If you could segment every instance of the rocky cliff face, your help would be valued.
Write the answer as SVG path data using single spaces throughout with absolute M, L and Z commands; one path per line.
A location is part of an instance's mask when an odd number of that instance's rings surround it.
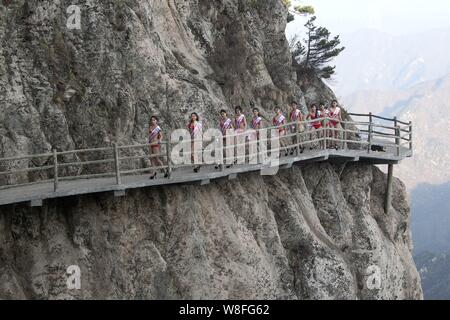
M 370 166 L 318 164 L 284 171 L 278 176 L 265 178 L 250 173 L 233 182 L 219 181 L 208 187 L 184 186 L 144 189 L 131 192 L 121 200 L 107 194 L 51 201 L 39 209 L 19 205 L 0 208 L 0 298 L 210 298 L 367 299 L 378 298 L 397 299 L 422 297 L 419 279 L 410 254 L 409 210 L 402 184 L 396 180 L 393 209 L 388 215 L 382 210 L 385 179 L 382 173 Z M 267 114 L 276 104 L 283 105 L 293 98 L 304 104 L 315 99 L 334 96 L 319 80 L 297 85 L 284 32 L 287 12 L 279 0 L 253 1 L 166 0 L 162 1 L 80 1 L 82 30 L 69 30 L 66 26 L 68 1 L 1 1 L 0 6 L 0 156 L 109 145 L 113 143 L 144 142 L 148 118 L 153 114 L 159 115 L 165 130 L 182 126 L 190 112 L 197 111 L 212 127 L 218 110 L 240 104 L 248 111 L 252 105 L 260 106 Z M 80 265 L 82 273 L 82 290 L 68 291 L 65 270 L 70 265 Z M 367 286 L 374 270 L 379 272 L 381 282 Z
M 0 36 L 2 43 L 0 50 L 0 77 L 2 114 L 0 120 L 0 152 L 4 153 L 47 151 L 54 147 L 63 149 L 105 145 L 111 142 L 141 142 L 150 116 L 157 113 L 166 128 L 183 128 L 190 113 L 196 111 L 204 118 L 207 125 L 216 125 L 217 111 L 239 104 L 249 109 L 252 104 L 272 110 L 275 104 L 285 105 L 292 97 L 302 101 L 302 96 L 295 84 L 295 75 L 290 68 L 291 60 L 284 32 L 287 12 L 278 0 L 256 1 L 211 1 L 207 0 L 189 1 L 168 0 L 158 1 L 80 1 L 81 15 L 81 30 L 71 30 L 66 27 L 68 1 L 4 1 L 0 6 Z
M 109 194 L 79 197 L 49 202 L 44 208 L 32 209 L 25 206 L 4 207 L 0 216 L 0 298 L 67 298 L 210 299 L 418 299 L 422 297 L 418 274 L 412 262 L 409 229 L 409 210 L 402 183 L 396 179 L 392 211 L 387 216 L 383 210 L 385 177 L 377 168 L 364 165 L 339 165 L 321 164 L 287 170 L 275 177 L 262 177 L 256 174 L 243 175 L 238 181 L 219 181 L 207 187 L 187 186 L 153 188 L 130 192 L 126 198 L 118 199 Z M 66 267 L 78 264 L 81 268 L 81 291 L 68 291 L 66 285 Z M 367 285 L 378 268 L 380 282 Z

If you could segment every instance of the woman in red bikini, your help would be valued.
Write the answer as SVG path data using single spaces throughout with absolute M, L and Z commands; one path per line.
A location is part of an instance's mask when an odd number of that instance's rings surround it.
M 241 107 L 237 106 L 235 109 L 235 113 L 234 124 L 236 138 L 235 141 L 236 150 L 235 154 L 238 155 L 238 151 L 239 145 L 238 147 L 239 141 L 242 140 L 237 137 L 240 137 L 238 136 L 244 134 L 247 129 L 247 120 L 245 116 Z M 238 162 L 236 158 L 234 162 L 235 164 Z
M 275 116 L 273 119 L 273 126 L 278 127 L 278 131 L 280 140 L 280 154 L 282 149 L 285 151 L 285 156 L 288 156 L 288 151 L 287 146 L 288 144 L 285 138 L 285 137 L 287 133 L 286 123 L 287 125 L 286 117 L 284 116 L 282 111 L 280 107 L 276 107 L 274 111 L 275 111 Z
M 233 121 L 229 118 L 227 113 L 226 110 L 221 110 L 220 113 L 220 118 L 219 127 L 223 137 L 224 155 L 224 159 L 226 156 L 227 152 L 226 145 L 227 135 L 234 129 L 233 125 Z M 221 169 L 223 165 L 221 164 L 217 164 L 215 168 L 216 170 Z M 229 168 L 230 166 L 226 167 Z
M 256 149 L 259 154 L 260 146 L 258 143 L 259 137 L 260 139 L 260 134 L 259 130 L 262 129 L 263 119 L 258 108 L 253 108 L 252 112 L 253 114 L 252 120 L 250 125 L 251 129 L 255 131 L 255 132 L 251 134 L 250 139 L 253 142 L 257 143 L 257 145 Z M 251 160 L 256 159 L 254 158 L 258 156 L 257 154 L 253 154 L 252 156 L 251 154 Z
M 234 126 L 236 131 L 240 133 L 244 133 L 247 128 L 247 121 L 245 115 L 241 112 L 243 112 L 241 107 L 239 106 L 238 105 L 235 109 L 235 117 L 234 122 L 235 120 Z
M 321 134 L 321 138 L 328 137 L 326 138 L 330 137 L 331 132 L 330 134 L 329 125 L 329 121 L 330 113 L 328 108 L 327 106 L 326 108 L 324 103 L 320 103 L 319 109 L 322 126 L 323 129 Z M 325 143 L 325 141 L 321 141 L 320 144 L 322 149 L 327 149 L 328 147 L 328 139 Z
M 252 139 L 257 140 L 259 139 L 259 132 L 258 132 L 262 127 L 262 123 L 263 119 L 258 108 L 255 108 L 251 111 L 253 112 L 253 116 L 251 124 L 251 129 L 257 131 L 256 134 L 252 135 Z
M 323 129 L 322 128 L 322 122 L 320 119 L 320 112 L 317 108 L 317 104 L 312 104 L 310 108 L 310 111 L 306 118 L 308 121 L 311 120 L 318 120 L 316 121 L 310 122 L 308 126 L 311 131 L 310 138 L 311 141 L 321 138 L 321 134 L 319 130 Z M 311 150 L 317 147 L 317 144 L 313 143 L 312 142 L 310 148 Z
M 331 119 L 329 123 L 330 128 L 332 128 L 331 136 L 335 139 L 339 139 L 339 131 L 335 130 L 340 128 L 340 124 L 342 120 L 342 113 L 337 100 L 333 100 L 330 108 L 329 115 Z M 334 148 L 339 149 L 339 147 L 337 141 L 333 141 Z
M 198 141 L 202 139 L 203 131 L 202 125 L 199 118 L 198 114 L 194 112 L 194 113 L 191 114 L 190 120 L 187 126 L 187 130 L 188 129 L 191 136 L 191 160 L 195 165 L 196 159 L 196 158 L 201 157 L 202 151 L 202 142 Z M 194 165 L 194 172 L 197 173 L 200 171 L 200 165 L 196 165 L 195 167 Z M 196 146 L 200 146 L 200 150 L 194 150 Z M 195 139 L 196 143 L 194 141 Z
M 292 134 L 298 133 L 302 133 L 304 131 L 304 127 L 302 121 L 303 121 L 303 117 L 302 112 L 298 109 L 298 105 L 296 102 L 292 102 L 291 106 L 290 119 L 291 124 L 292 122 L 291 130 L 290 130 Z M 299 140 L 297 136 L 293 136 L 292 139 L 292 144 L 295 145 L 301 143 L 301 137 Z M 291 154 L 292 156 L 297 148 L 291 148 L 290 156 Z M 304 145 L 300 146 L 300 153 L 304 152 Z
M 260 112 L 258 108 L 255 108 L 251 111 L 253 112 L 253 116 L 251 126 L 252 129 L 257 131 L 261 129 L 262 127 L 262 120 L 263 120 L 260 114 Z
M 164 164 L 160 157 L 161 153 L 161 142 L 163 138 L 162 130 L 158 124 L 158 119 L 156 116 L 152 116 L 150 121 L 149 130 L 149 137 L 148 139 L 150 155 L 150 160 L 152 168 L 152 173 L 149 179 L 155 179 L 157 175 L 155 168 L 164 166 Z M 168 173 L 166 169 L 165 173 L 165 177 L 168 177 Z

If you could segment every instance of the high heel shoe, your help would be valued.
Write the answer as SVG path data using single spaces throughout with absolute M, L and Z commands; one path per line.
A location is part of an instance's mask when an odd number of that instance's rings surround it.
M 150 175 L 150 180 L 154 180 L 156 178 L 157 174 L 156 171 L 151 177 Z
M 197 173 L 200 171 L 200 166 L 198 166 L 194 168 L 194 172 Z

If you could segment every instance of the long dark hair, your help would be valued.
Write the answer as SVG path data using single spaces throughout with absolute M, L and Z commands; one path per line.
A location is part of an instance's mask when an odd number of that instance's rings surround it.
M 260 110 L 259 109 L 255 107 L 255 109 L 254 107 L 252 111 L 255 112 L 257 112 L 259 118 L 260 116 L 261 118 Z
M 194 112 L 191 114 L 190 121 L 192 124 L 192 116 L 195 115 L 198 123 L 199 121 L 200 123 L 200 118 L 196 112 Z
M 316 118 L 320 116 L 319 115 L 320 110 L 317 105 L 318 104 L 315 103 L 311 104 L 310 109 L 310 114 L 313 108 L 317 109 L 315 111 L 315 116 Z

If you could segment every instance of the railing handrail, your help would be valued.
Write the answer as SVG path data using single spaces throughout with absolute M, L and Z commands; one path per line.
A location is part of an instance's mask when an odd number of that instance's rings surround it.
M 352 113 L 348 113 L 346 114 L 350 116 L 361 117 L 368 117 L 372 116 L 374 118 L 382 120 L 389 121 L 393 122 L 397 120 L 394 118 L 389 118 L 372 114 L 368 114 Z M 399 123 L 407 126 L 411 124 L 411 123 L 404 122 L 397 119 L 398 124 Z
M 368 118 L 368 122 L 341 120 L 329 117 L 323 117 L 315 119 L 290 122 L 277 126 L 268 126 L 255 131 L 260 134 L 263 130 L 267 131 L 284 129 L 285 133 L 281 138 L 297 138 L 297 143 L 287 144 L 284 148 L 300 150 L 304 145 L 313 143 L 326 144 L 330 142 L 341 142 L 346 150 L 350 142 L 362 146 L 367 146 L 367 152 L 371 154 L 373 143 L 385 147 L 394 147 L 396 156 L 400 156 L 400 150 L 405 140 L 409 145 L 409 149 L 412 155 L 412 122 L 406 123 L 395 118 L 390 119 L 369 114 L 358 114 L 350 113 L 349 116 L 364 116 Z M 116 176 L 117 184 L 121 185 L 121 175 L 136 172 L 143 172 L 162 168 L 167 169 L 170 177 L 172 170 L 182 166 L 173 166 L 170 152 L 172 145 L 179 142 L 171 142 L 168 134 L 169 140 L 161 141 L 161 145 L 166 147 L 166 151 L 159 154 L 133 154 L 130 150 L 149 147 L 151 143 L 126 145 L 113 144 L 109 147 L 105 147 L 60 151 L 53 150 L 53 152 L 33 155 L 25 155 L 14 157 L 0 158 L 0 162 L 26 160 L 40 158 L 49 158 L 42 166 L 24 168 L 0 172 L 0 177 L 5 176 L 53 169 L 55 191 L 57 190 L 59 181 L 69 179 L 73 176 L 59 177 L 59 169 L 73 167 L 84 168 L 82 167 L 104 164 L 113 165 L 113 172 L 99 173 L 88 175 L 82 175 L 78 173 L 75 177 L 83 178 L 103 175 Z M 160 167 L 139 168 L 131 170 L 121 170 L 121 164 L 126 161 L 156 158 L 166 159 L 167 165 Z M 109 156 L 102 155 L 102 159 L 79 161 L 77 154 L 106 152 Z M 342 127 L 325 127 L 312 131 L 306 130 L 316 123 L 323 124 L 330 121 L 337 121 L 341 123 Z M 373 122 L 373 118 L 386 120 L 394 122 L 394 126 L 382 125 Z M 70 162 L 59 162 L 58 157 L 65 155 L 74 155 L 77 159 L 69 159 Z M 249 142 L 245 140 L 243 142 L 229 146 L 224 146 L 224 150 L 241 147 Z M 247 131 L 241 133 L 234 131 L 232 138 L 250 135 Z M 272 137 L 263 137 L 259 135 L 258 142 L 270 141 Z M 213 138 L 207 141 L 203 139 L 189 140 L 193 142 L 211 142 Z M 374 142 L 373 137 L 379 137 L 386 140 Z M 128 149 L 129 154 L 121 156 L 119 152 L 123 152 Z M 247 157 L 253 157 L 258 155 L 249 153 Z M 317 134 L 317 138 L 312 139 L 312 133 Z M 272 152 L 282 151 L 282 147 Z M 310 138 L 303 142 L 305 136 Z M 373 128 L 381 128 L 379 132 Z M 302 125 L 305 130 L 299 130 Z M 386 129 L 390 132 L 381 132 Z M 9 187 L 21 184 L 14 184 Z
M 271 126 L 262 128 L 255 131 L 264 130 L 275 130 L 281 128 L 289 128 L 295 125 L 300 124 L 306 125 L 319 122 L 328 121 L 336 121 L 336 118 L 326 117 L 321 117 L 321 118 L 310 120 L 297 121 L 278 126 Z M 70 150 L 57 152 L 57 156 L 64 155 L 82 153 L 106 151 L 114 151 L 114 145 L 109 147 L 104 147 Z M 52 152 L 46 153 L 31 155 L 23 155 L 4 158 L 0 158 L 0 161 L 13 161 L 37 158 L 49 158 L 53 156 Z M 409 127 L 413 125 L 411 122 L 407 123 L 399 120 L 386 118 L 374 115 L 364 114 L 348 113 L 348 115 L 372 117 L 399 123 Z M 118 149 L 126 149 L 146 147 L 149 146 L 149 142 L 144 144 L 122 145 L 118 145 Z M 370 122 L 366 123 L 355 121 L 351 121 L 341 120 L 337 122 L 344 124 L 349 124 L 364 125 Z M 371 126 L 394 130 L 398 128 L 398 126 L 386 126 L 373 123 Z M 248 133 L 234 133 L 235 136 L 248 135 Z M 199 139 L 197 140 L 191 140 L 191 142 L 204 142 L 204 139 Z M 169 142 L 161 140 L 160 144 L 165 145 Z

